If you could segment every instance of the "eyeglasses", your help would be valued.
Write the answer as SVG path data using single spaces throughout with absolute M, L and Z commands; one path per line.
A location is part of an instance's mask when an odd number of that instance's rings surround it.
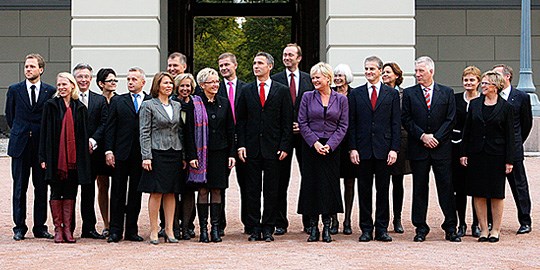
M 118 83 L 118 80 L 116 79 L 112 79 L 110 80 L 106 80 L 103 82 L 108 83 Z
M 210 81 L 204 82 L 206 84 L 218 84 L 221 82 L 218 80 L 214 81 Z

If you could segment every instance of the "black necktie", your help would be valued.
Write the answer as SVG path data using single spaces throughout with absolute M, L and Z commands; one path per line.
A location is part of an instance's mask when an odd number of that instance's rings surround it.
M 36 102 L 36 95 L 35 91 L 36 87 L 37 86 L 33 85 L 30 87 L 31 91 L 31 106 L 35 106 Z

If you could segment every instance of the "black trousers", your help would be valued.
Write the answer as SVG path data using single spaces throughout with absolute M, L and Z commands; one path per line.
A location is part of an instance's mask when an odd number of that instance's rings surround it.
M 426 221 L 429 197 L 429 176 L 431 167 L 434 172 L 439 204 L 444 216 L 444 221 L 441 227 L 447 232 L 455 232 L 457 223 L 456 210 L 453 192 L 451 161 L 450 159 L 444 159 L 442 160 L 429 158 L 422 160 L 410 160 L 413 176 L 413 191 L 412 214 L 412 223 L 416 228 L 416 232 L 426 234 L 431 230 Z
M 32 171 L 32 181 L 34 188 L 33 223 L 33 232 L 37 233 L 48 230 L 46 224 L 47 216 L 47 185 L 44 176 L 44 170 L 42 169 L 38 159 L 39 138 L 35 136 L 31 136 L 28 141 L 20 157 L 12 157 L 11 164 L 13 183 L 12 206 L 14 227 L 13 232 L 20 232 L 24 235 L 29 230 L 26 224 L 27 202 L 27 192 L 29 183 L 30 173 Z
M 531 214 L 531 202 L 528 183 L 524 165 L 523 160 L 515 161 L 513 165 L 513 169 L 512 173 L 507 175 L 507 177 L 513 196 L 516 206 L 518 214 L 518 218 L 520 225 L 532 225 Z
M 115 169 L 113 174 L 111 186 L 110 209 L 110 230 L 111 234 L 115 234 L 122 235 L 124 226 L 124 216 L 125 218 L 125 229 L 126 235 L 131 235 L 138 234 L 138 227 L 137 223 L 141 207 L 142 192 L 138 192 L 138 187 L 142 172 L 140 152 L 139 154 L 132 153 L 128 159 L 123 161 L 116 160 Z M 127 205 L 126 202 L 126 195 L 127 197 Z
M 374 226 L 377 233 L 383 233 L 387 232 L 389 221 L 389 194 L 390 172 L 386 160 L 374 159 L 363 159 L 360 163 L 360 168 L 358 176 L 358 186 L 360 217 L 360 227 L 363 233 L 372 233 Z M 373 196 L 372 194 L 374 178 L 375 178 L 376 198 L 376 207 L 375 222 L 373 221 L 372 214 Z
M 283 161 L 279 161 L 280 169 L 279 183 L 278 192 L 278 201 L 276 219 L 276 227 L 283 228 L 288 228 L 289 222 L 287 216 L 287 209 L 288 205 L 287 201 L 288 195 L 288 189 L 290 181 L 291 176 L 292 160 L 293 153 L 291 151 Z M 296 157 L 298 164 L 301 164 L 302 152 L 301 148 L 302 146 L 302 137 L 298 134 L 293 135 L 293 146 L 296 153 Z
M 246 219 L 247 226 L 258 230 L 273 231 L 274 230 L 278 196 L 279 180 L 279 161 L 276 159 L 265 159 L 261 158 L 248 158 L 246 161 L 247 176 L 245 189 L 247 193 L 246 200 Z M 261 191 L 264 199 L 263 211 L 261 216 Z

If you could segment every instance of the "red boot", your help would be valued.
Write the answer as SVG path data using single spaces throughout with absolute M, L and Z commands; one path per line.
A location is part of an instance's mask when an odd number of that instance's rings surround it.
M 63 201 L 61 200 L 50 200 L 51 214 L 52 212 L 54 227 L 55 225 L 55 231 L 54 242 L 57 243 L 63 243 L 64 241 L 62 224 L 63 218 Z
M 73 234 L 71 230 L 74 211 L 75 200 L 62 200 L 63 204 L 63 222 L 64 226 L 63 229 L 64 238 L 66 243 L 75 243 L 76 241 L 73 236 Z

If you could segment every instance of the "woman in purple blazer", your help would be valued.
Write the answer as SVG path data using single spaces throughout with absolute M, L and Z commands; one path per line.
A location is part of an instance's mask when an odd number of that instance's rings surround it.
M 332 242 L 330 231 L 331 215 L 343 212 L 340 184 L 340 153 L 338 147 L 346 134 L 348 126 L 348 104 L 347 97 L 339 94 L 330 88 L 333 77 L 332 67 L 325 63 L 321 62 L 313 66 L 310 73 L 315 90 L 304 93 L 298 113 L 298 121 L 301 134 L 304 140 L 302 151 L 303 158 L 300 166 L 302 177 L 299 199 L 298 213 L 309 216 L 311 230 L 308 242 L 318 241 L 320 235 L 318 227 L 319 215 L 322 215 L 323 225 L 322 240 L 326 242 Z

